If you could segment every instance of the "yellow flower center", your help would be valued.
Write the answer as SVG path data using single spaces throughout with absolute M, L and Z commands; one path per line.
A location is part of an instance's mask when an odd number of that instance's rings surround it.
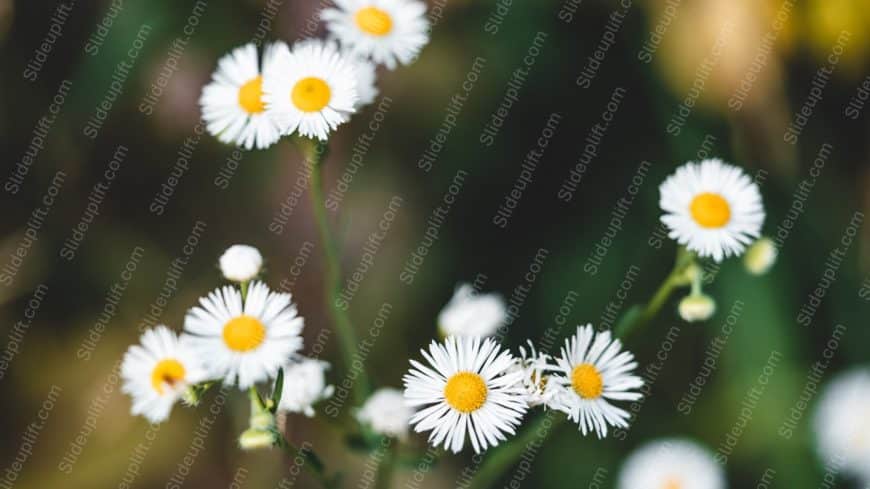
M 164 384 L 167 384 L 171 387 L 185 378 L 185 368 L 181 363 L 174 359 L 167 358 L 159 361 L 152 371 L 151 379 L 153 388 L 162 396 Z
M 448 404 L 455 409 L 463 413 L 469 413 L 480 409 L 486 401 L 488 391 L 484 381 L 479 374 L 468 372 L 461 372 L 452 376 L 448 381 L 444 390 L 444 394 Z
M 245 352 L 253 349 L 259 346 L 265 338 L 266 332 L 265 326 L 258 319 L 251 316 L 242 315 L 232 319 L 225 324 L 222 333 L 223 339 L 228 348 L 237 352 Z
M 262 76 L 257 76 L 244 84 L 239 88 L 238 99 L 239 104 L 247 113 L 252 114 L 261 113 L 266 109 L 262 99 L 263 92 L 262 87 L 263 81 Z
M 603 379 L 595 367 L 589 363 L 583 363 L 576 366 L 572 372 L 572 384 L 573 388 L 578 395 L 585 399 L 591 399 L 598 398 L 603 391 Z
M 693 218 L 699 225 L 705 228 L 720 228 L 724 226 L 729 222 L 731 214 L 729 203 L 719 194 L 711 193 L 701 193 L 694 198 L 690 205 L 690 211 Z
M 300 110 L 304 112 L 316 112 L 321 110 L 329 104 L 331 97 L 331 90 L 328 84 L 320 78 L 314 77 L 309 77 L 298 81 L 292 90 L 291 98 L 294 105 Z
M 355 21 L 358 27 L 364 32 L 370 35 L 379 37 L 388 34 L 392 29 L 393 22 L 391 16 L 386 11 L 372 6 L 368 6 L 358 10 L 355 16 Z
M 682 485 L 679 479 L 675 478 L 676 477 L 672 477 L 667 479 L 662 487 L 662 489 L 682 489 Z

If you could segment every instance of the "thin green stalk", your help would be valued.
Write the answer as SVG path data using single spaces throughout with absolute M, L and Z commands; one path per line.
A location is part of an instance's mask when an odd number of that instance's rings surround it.
M 396 463 L 398 447 L 398 441 L 393 440 L 389 446 L 384 448 L 384 453 L 383 458 L 379 464 L 377 469 L 377 473 L 375 483 L 375 489 L 389 489 Z
M 687 268 L 695 263 L 695 255 L 681 247 L 678 251 L 674 267 L 645 306 L 636 306 L 628 310 L 615 327 L 615 336 L 623 340 L 647 324 L 656 317 L 675 289 L 690 284 L 690 279 L 687 275 Z
M 330 478 L 326 472 L 325 467 L 321 460 L 313 451 L 306 449 L 301 449 L 292 444 L 282 435 L 278 433 L 276 439 L 276 443 L 290 458 L 294 460 L 298 457 L 304 461 L 302 465 L 320 484 L 325 489 L 338 488 L 337 478 Z
M 330 229 L 322 186 L 322 174 L 323 160 L 327 152 L 323 143 L 316 143 L 309 141 L 300 141 L 300 145 L 307 160 L 311 166 L 311 174 L 309 181 L 311 206 L 325 253 L 326 275 L 324 286 L 328 309 L 338 331 L 338 337 L 346 369 L 352 369 L 355 362 L 358 346 L 357 336 L 348 313 L 338 306 L 341 283 L 340 255 L 337 244 Z M 354 400 L 357 405 L 362 405 L 369 390 L 369 382 L 364 368 L 352 389 Z

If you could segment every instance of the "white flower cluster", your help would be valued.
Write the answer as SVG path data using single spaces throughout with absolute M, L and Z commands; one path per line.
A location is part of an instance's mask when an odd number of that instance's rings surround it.
M 133 397 L 132 413 L 144 416 L 154 424 L 167 419 L 173 404 L 181 398 L 196 401 L 195 389 L 219 382 L 246 390 L 260 383 L 273 381 L 283 369 L 282 395 L 277 409 L 313 415 L 312 405 L 330 396 L 333 387 L 326 385 L 324 371 L 329 367 L 326 362 L 308 359 L 300 355 L 303 344 L 301 334 L 304 322 L 289 294 L 274 292 L 261 282 L 249 282 L 259 274 L 262 258 L 258 250 L 249 246 L 237 245 L 228 249 L 220 259 L 220 267 L 226 279 L 242 283 L 241 287 L 229 286 L 218 288 L 199 300 L 199 304 L 188 311 L 184 321 L 184 332 L 179 336 L 163 325 L 143 333 L 140 344 L 130 347 L 122 363 L 123 390 Z
M 469 335 L 449 336 L 442 342 L 433 342 L 421 352 L 426 364 L 411 359 L 411 368 L 404 378 L 406 400 L 409 406 L 419 409 L 410 420 L 417 432 L 430 431 L 429 442 L 457 452 L 462 450 L 467 437 L 477 453 L 498 444 L 514 433 L 528 409 L 539 406 L 560 411 L 577 424 L 584 435 L 593 432 L 600 438 L 606 437 L 609 426 L 628 428 L 629 413 L 615 405 L 621 401 L 636 401 L 642 396 L 637 389 L 643 385 L 642 379 L 632 373 L 637 365 L 632 354 L 623 350 L 620 341 L 612 338 L 609 331 L 595 332 L 591 325 L 578 326 L 575 334 L 567 339 L 558 358 L 540 353 L 529 342 L 529 349 L 521 348 L 519 356 L 515 356 L 490 338 Z
M 378 93 L 375 84 L 377 63 L 393 70 L 398 63 L 407 64 L 413 61 L 428 41 L 428 23 L 425 17 L 426 5 L 419 0 L 335 0 L 336 6 L 321 11 L 329 33 L 327 40 L 306 39 L 289 46 L 281 41 L 266 45 L 260 54 L 253 43 L 236 48 L 221 58 L 209 84 L 203 90 L 200 100 L 203 118 L 208 131 L 222 142 L 236 144 L 247 149 L 265 149 L 284 136 L 297 135 L 323 140 L 358 109 L 372 102 Z

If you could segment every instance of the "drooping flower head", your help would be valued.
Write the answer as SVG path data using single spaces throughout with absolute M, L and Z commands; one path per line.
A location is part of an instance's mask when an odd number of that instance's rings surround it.
M 200 299 L 200 305 L 189 310 L 185 318 L 185 336 L 199 356 L 207 360 L 207 366 L 213 378 L 224 378 L 224 384 L 231 385 L 238 381 L 239 388 L 244 390 L 256 383 L 275 377 L 280 367 L 286 364 L 302 347 L 301 331 L 303 327 L 303 318 L 299 317 L 289 294 L 271 292 L 263 282 L 253 282 L 250 286 L 245 301 L 237 287 L 226 286 L 212 292 L 206 297 Z
M 525 393 L 527 401 L 530 407 L 534 407 L 547 404 L 558 391 L 553 384 L 549 383 L 549 376 L 548 372 L 552 370 L 551 357 L 544 353 L 539 353 L 531 341 L 529 340 L 526 347 L 519 346 L 520 355 L 516 360 L 515 369 L 522 372 L 520 383 Z
M 504 323 L 507 317 L 507 312 L 504 300 L 499 294 L 492 293 L 486 294 L 477 294 L 470 284 L 460 284 L 456 289 L 453 296 L 440 312 L 438 318 L 438 328 L 442 336 L 467 336 L 486 337 L 495 334 Z
M 284 381 L 281 399 L 279 403 L 279 410 L 289 412 L 302 413 L 311 418 L 315 413 L 313 407 L 317 402 L 330 398 L 334 390 L 333 386 L 327 385 L 325 372 L 329 367 L 328 363 L 320 360 L 305 358 L 284 367 Z
M 277 43 L 274 47 L 274 60 L 264 73 L 263 96 L 268 114 L 273 118 L 284 136 L 297 133 L 303 136 L 326 140 L 330 132 L 349 119 L 355 108 L 358 99 L 357 82 L 353 65 L 332 43 L 312 39 L 299 42 L 291 49 L 284 43 Z
M 151 423 L 159 423 L 167 418 L 174 404 L 190 386 L 207 379 L 207 374 L 201 363 L 200 359 L 184 341 L 179 340 L 175 333 L 165 326 L 161 325 L 147 331 L 141 336 L 140 345 L 132 345 L 126 353 L 121 366 L 122 390 L 133 398 L 132 414 L 145 416 Z
M 412 369 L 404 376 L 405 398 L 411 407 L 422 408 L 410 419 L 417 432 L 430 431 L 429 442 L 434 446 L 442 445 L 456 453 L 462 450 L 467 436 L 477 454 L 505 440 L 507 434 L 513 434 L 528 407 L 524 391 L 518 384 L 522 373 L 512 369 L 515 359 L 509 352 L 490 339 L 450 336 L 442 343 L 432 342 L 427 350 L 421 350 L 428 366 L 411 359 Z
M 618 478 L 618 489 L 724 489 L 726 485 L 722 468 L 707 450 L 693 442 L 677 439 L 669 439 L 650 442 L 635 450 L 624 463 Z
M 336 7 L 325 9 L 321 15 L 327 26 L 331 35 L 341 43 L 342 47 L 356 54 L 372 59 L 375 63 L 382 64 L 392 70 L 399 64 L 408 64 L 414 60 L 428 41 L 428 22 L 425 17 L 426 5 L 418 0 L 334 0 Z
M 235 144 L 247 149 L 253 148 L 264 149 L 275 143 L 280 137 L 279 128 L 265 110 L 265 102 L 263 98 L 263 72 L 268 71 L 274 60 L 272 46 L 266 46 L 262 62 L 262 71 L 256 46 L 252 43 L 235 49 L 221 58 L 209 84 L 205 86 L 199 101 L 208 132 L 223 142 Z
M 365 402 L 356 414 L 357 419 L 371 428 L 377 434 L 403 439 L 407 436 L 410 420 L 414 412 L 406 403 L 402 391 L 394 388 L 381 388 L 374 392 Z
M 548 381 L 560 387 L 548 405 L 567 414 L 569 419 L 579 424 L 580 431 L 584 434 L 595 431 L 600 439 L 605 437 L 609 426 L 628 428 L 629 413 L 613 405 L 613 401 L 634 401 L 641 398 L 641 393 L 633 391 L 643 385 L 642 379 L 631 373 L 637 366 L 632 353 L 623 350 L 619 339 L 612 339 L 609 330 L 596 333 L 591 325 L 578 327 L 576 334 L 568 339 L 556 364 L 557 372 L 550 375 Z
M 765 215 L 758 186 L 740 168 L 726 164 L 717 159 L 709 159 L 698 163 L 688 163 L 678 168 L 676 172 L 665 180 L 660 187 L 660 205 L 665 214 L 660 220 L 670 229 L 669 236 L 703 257 L 712 257 L 717 263 L 727 257 L 740 255 L 748 245 L 759 236 Z

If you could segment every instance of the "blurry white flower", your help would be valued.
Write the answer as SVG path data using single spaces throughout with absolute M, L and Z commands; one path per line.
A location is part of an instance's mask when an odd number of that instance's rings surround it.
M 681 318 L 688 322 L 692 322 L 705 321 L 711 318 L 715 312 L 716 308 L 716 302 L 709 296 L 702 293 L 692 293 L 681 300 L 678 306 L 678 311 Z
M 442 445 L 456 453 L 462 450 L 467 435 L 475 452 L 479 453 L 505 440 L 505 435 L 514 433 L 528 407 L 523 389 L 517 385 L 523 372 L 511 371 L 515 358 L 491 339 L 449 336 L 443 343 L 432 342 L 427 350 L 421 351 L 429 366 L 411 360 L 412 369 L 403 377 L 405 388 L 404 395 L 409 405 L 415 408 L 422 407 L 410 420 L 416 432 L 431 431 L 428 442 L 434 446 Z
M 302 413 L 311 418 L 315 413 L 313 406 L 320 401 L 327 399 L 333 394 L 334 387 L 326 384 L 325 371 L 329 366 L 328 362 L 305 358 L 284 367 L 284 381 L 281 399 L 279 403 L 279 410 L 289 412 Z
M 739 168 L 725 163 L 717 159 L 710 159 L 697 163 L 687 163 L 679 168 L 660 185 L 660 207 L 667 213 L 660 219 L 670 229 L 669 236 L 703 257 L 711 257 L 718 262 L 731 255 L 740 255 L 748 244 L 759 236 L 765 215 L 758 186 Z
M 402 391 L 394 388 L 381 388 L 369 397 L 356 415 L 357 419 L 362 423 L 369 425 L 375 433 L 402 439 L 407 436 L 410 420 L 414 412 L 406 403 Z
M 372 103 L 375 99 L 379 92 L 376 85 L 376 66 L 368 60 L 355 55 L 351 55 L 349 59 L 354 69 L 357 82 L 357 87 L 358 99 L 356 103 L 356 108 L 359 109 Z
M 438 318 L 438 326 L 441 336 L 469 336 L 484 337 L 494 335 L 504 323 L 507 316 L 506 306 L 502 297 L 498 294 L 477 294 L 470 284 L 460 284 L 456 289 L 453 296 L 440 312 Z
M 200 306 L 190 309 L 185 318 L 185 336 L 200 357 L 207 360 L 207 365 L 213 378 L 224 378 L 225 385 L 231 385 L 238 380 L 239 388 L 244 390 L 256 383 L 275 377 L 278 371 L 302 346 L 301 332 L 304 322 L 299 316 L 289 294 L 271 292 L 263 282 L 252 282 L 243 304 L 240 290 L 229 285 L 216 290 L 200 300 Z
M 744 256 L 744 266 L 749 272 L 755 275 L 763 275 L 774 265 L 778 252 L 774 243 L 770 238 L 762 237 L 749 247 Z
M 408 64 L 414 60 L 428 41 L 428 22 L 425 17 L 426 4 L 418 0 L 334 0 L 337 8 L 326 8 L 321 15 L 331 35 L 341 43 L 342 47 L 355 53 L 372 59 L 375 63 L 383 64 L 389 69 L 394 69 L 398 63 Z
M 551 358 L 548 354 L 538 353 L 531 340 L 527 341 L 528 349 L 522 346 L 519 347 L 520 355 L 516 360 L 515 369 L 523 373 L 519 383 L 525 391 L 527 403 L 532 407 L 547 404 L 556 392 L 553 384 L 548 382 L 548 376 L 547 372 L 551 369 L 550 362 Z
M 261 73 L 267 71 L 273 61 L 271 45 L 266 47 L 263 59 L 263 70 L 261 70 L 256 45 L 248 44 L 234 50 L 221 58 L 209 84 L 205 86 L 199 101 L 208 132 L 223 142 L 236 144 L 246 149 L 256 148 L 261 149 L 267 148 L 280 139 L 280 133 L 276 124 L 266 112 L 263 97 L 263 78 Z
M 813 420 L 818 452 L 825 462 L 835 459 L 841 461 L 843 472 L 864 478 L 866 482 L 870 482 L 870 369 L 862 368 L 845 372 L 834 377 L 820 395 L 819 403 Z
M 160 325 L 142 334 L 140 341 L 141 345 L 134 345 L 129 348 L 124 357 L 121 368 L 121 376 L 123 380 L 122 390 L 133 398 L 132 414 L 145 416 L 151 423 L 159 423 L 167 418 L 174 403 L 182 396 L 189 386 L 207 379 L 206 371 L 201 364 L 200 359 L 184 341 L 180 341 L 174 332 L 165 326 Z
M 259 274 L 263 261 L 261 254 L 256 248 L 246 245 L 233 245 L 226 250 L 219 259 L 220 268 L 222 273 L 227 280 L 238 282 L 245 282 L 253 279 Z
M 349 119 L 355 108 L 358 99 L 357 84 L 352 63 L 333 44 L 317 40 L 306 40 L 294 45 L 292 51 L 285 43 L 276 43 L 274 50 L 274 61 L 264 73 L 263 89 L 267 112 L 276 122 L 282 133 L 288 135 L 298 132 L 302 136 L 326 140 L 330 132 Z
M 650 442 L 635 450 L 624 463 L 618 478 L 618 489 L 724 489 L 726 485 L 722 468 L 705 448 L 686 440 L 673 439 Z
M 638 392 L 631 392 L 643 385 L 642 379 L 630 373 L 637 367 L 633 354 L 621 350 L 621 342 L 617 339 L 612 339 L 609 331 L 595 332 L 591 324 L 582 327 L 578 326 L 576 334 L 568 339 L 557 362 L 558 373 L 554 372 L 548 378 L 548 384 L 553 383 L 558 389 L 548 405 L 567 414 L 569 419 L 577 423 L 582 434 L 595 431 L 600 439 L 606 436 L 609 425 L 624 428 L 628 427 L 629 413 L 613 405 L 610 401 L 635 401 L 643 396 Z

